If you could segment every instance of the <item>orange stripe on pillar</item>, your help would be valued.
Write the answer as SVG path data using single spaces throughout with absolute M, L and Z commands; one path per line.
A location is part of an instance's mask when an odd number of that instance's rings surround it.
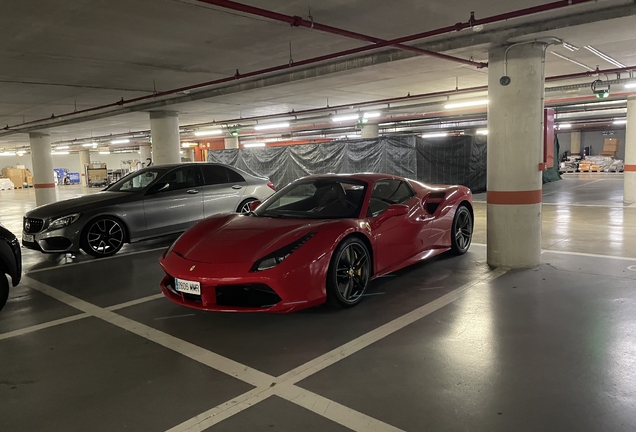
M 37 188 L 54 188 L 55 186 L 55 184 L 53 183 L 45 183 L 41 184 L 34 184 L 34 187 Z
M 542 189 L 537 190 L 525 191 L 487 191 L 487 204 L 504 205 L 519 205 L 536 204 L 542 202 Z
M 636 165 L 625 165 L 624 167 L 624 171 L 627 172 L 636 172 Z

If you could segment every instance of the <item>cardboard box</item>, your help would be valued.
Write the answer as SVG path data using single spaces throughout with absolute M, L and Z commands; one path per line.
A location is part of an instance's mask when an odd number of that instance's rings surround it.
M 600 156 L 606 156 L 614 158 L 616 158 L 617 151 L 606 151 L 604 150 L 599 153 Z
M 604 140 L 604 144 L 603 151 L 613 151 L 617 152 L 620 146 L 621 142 L 619 139 L 615 138 L 607 138 Z

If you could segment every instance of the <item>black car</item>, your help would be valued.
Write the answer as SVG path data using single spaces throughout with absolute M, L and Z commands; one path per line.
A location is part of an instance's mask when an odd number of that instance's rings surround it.
M 0 224 L 0 310 L 3 308 L 7 301 L 9 293 L 9 283 L 6 275 L 11 276 L 13 287 L 17 286 L 21 278 L 22 268 L 21 254 L 20 245 L 16 237 L 9 231 Z

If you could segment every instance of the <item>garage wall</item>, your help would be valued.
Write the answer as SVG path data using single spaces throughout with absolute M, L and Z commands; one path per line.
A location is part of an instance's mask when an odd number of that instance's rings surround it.
M 117 154 L 101 155 L 97 153 L 91 153 L 91 161 L 105 163 L 107 164 L 108 169 L 121 169 L 123 161 L 138 160 L 140 159 L 139 153 L 131 153 Z M 54 168 L 65 168 L 72 172 L 80 172 L 80 163 L 78 154 L 71 154 L 67 155 L 52 155 Z M 28 154 L 21 157 L 15 156 L 0 156 L 0 170 L 5 167 L 14 167 L 19 164 L 25 166 L 33 173 L 31 156 Z
M 583 132 L 581 135 L 581 149 L 587 146 L 591 146 L 593 155 L 597 155 L 603 148 L 603 143 L 605 138 L 617 138 L 621 141 L 621 145 L 617 154 L 617 159 L 621 159 L 624 160 L 625 154 L 625 142 L 626 130 L 616 130 L 613 135 L 604 135 L 604 131 L 595 131 Z M 560 155 L 566 150 L 570 150 L 571 139 L 570 132 L 565 133 L 558 133 L 557 135 L 560 146 Z

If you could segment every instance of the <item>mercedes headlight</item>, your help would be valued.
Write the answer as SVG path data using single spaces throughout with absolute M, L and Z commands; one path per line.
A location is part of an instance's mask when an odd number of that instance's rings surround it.
M 311 232 L 297 240 L 273 252 L 257 261 L 252 267 L 250 271 L 255 272 L 270 269 L 278 265 L 316 234 L 315 232 Z
M 58 229 L 69 225 L 73 223 L 79 219 L 80 215 L 78 212 L 77 214 L 75 214 L 69 215 L 52 220 L 49 225 L 48 228 L 50 230 Z

